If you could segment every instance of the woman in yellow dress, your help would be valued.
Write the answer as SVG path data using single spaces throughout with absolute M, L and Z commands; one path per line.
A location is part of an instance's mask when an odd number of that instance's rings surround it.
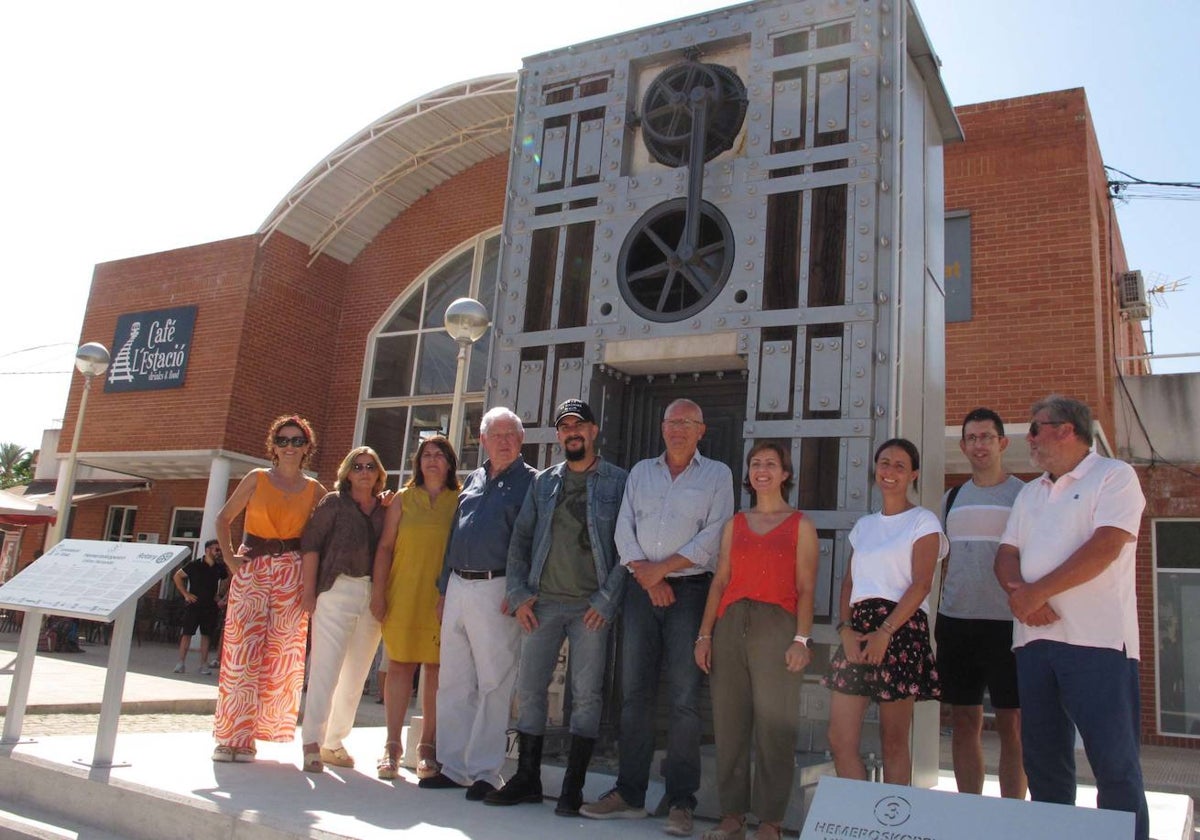
M 413 676 L 418 665 L 425 666 L 422 692 L 423 726 L 418 752 L 417 777 L 426 778 L 441 770 L 436 758 L 436 698 L 438 683 L 440 632 L 437 583 L 459 493 L 456 454 L 446 437 L 437 436 L 424 439 L 414 454 L 412 476 L 399 495 L 399 502 L 390 505 L 375 558 L 374 581 L 387 581 L 387 586 L 373 589 L 371 609 L 380 622 L 388 661 L 384 695 L 387 732 L 384 754 L 377 764 L 378 778 L 395 779 L 402 752 L 401 732 L 412 691 Z

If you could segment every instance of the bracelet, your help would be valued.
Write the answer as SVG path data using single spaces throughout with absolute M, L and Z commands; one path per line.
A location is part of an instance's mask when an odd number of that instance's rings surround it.
M 706 640 L 711 640 L 712 636 L 710 635 L 705 635 L 701 634 L 703 635 L 698 635 L 695 641 L 696 644 Z
M 803 644 L 807 647 L 810 641 L 810 637 L 799 634 L 796 634 L 793 639 L 794 644 L 796 642 Z
M 839 632 L 848 625 L 846 621 L 841 621 L 836 624 L 835 628 L 835 632 L 841 633 Z
M 890 636 L 894 636 L 896 629 L 886 618 L 881 624 L 881 628 Z

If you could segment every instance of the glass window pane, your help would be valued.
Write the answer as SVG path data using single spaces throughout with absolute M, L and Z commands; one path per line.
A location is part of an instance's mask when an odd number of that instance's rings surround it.
M 427 280 L 425 315 L 424 326 L 442 328 L 445 308 L 455 299 L 469 295 L 474 249 L 469 249 L 452 260 Z
M 496 287 L 499 267 L 498 263 L 499 253 L 499 236 L 494 236 L 485 241 L 483 246 L 484 252 L 479 283 L 479 290 L 478 299 L 489 310 L 489 317 L 495 310 L 495 301 Z
M 477 468 L 482 464 L 480 453 L 479 428 L 483 412 L 482 403 L 472 403 L 465 406 L 465 411 L 463 429 L 463 441 L 461 447 L 455 447 L 459 457 L 460 473 L 464 475 Z
M 418 375 L 417 393 L 422 395 L 435 394 L 451 394 L 454 388 L 457 366 L 457 344 L 444 330 L 440 330 L 422 333 L 421 354 Z
M 1158 655 L 1157 666 L 1161 734 L 1200 737 L 1200 574 L 1192 572 L 1170 573 L 1157 574 L 1157 608 L 1158 616 L 1157 639 Z
M 424 288 L 415 291 L 408 300 L 392 317 L 380 332 L 387 333 L 416 330 L 420 328 L 420 317 L 422 306 Z
M 408 408 L 403 406 L 367 409 L 364 427 L 363 444 L 372 447 L 378 454 L 388 472 L 397 471 L 402 467 L 403 445 L 408 417 Z
M 1155 522 L 1156 560 L 1158 570 L 1175 569 L 1200 570 L 1200 520 L 1160 520 Z
M 171 539 L 199 539 L 203 516 L 203 510 L 176 509 Z
M 406 335 L 377 338 L 371 385 L 369 394 L 371 398 L 386 397 L 407 396 L 411 394 L 412 369 L 414 360 L 417 335 Z
M 412 423 L 408 435 L 408 453 L 415 452 L 417 446 L 424 438 L 439 434 L 444 435 L 448 432 L 451 410 L 450 404 L 439 404 L 412 407 Z
M 468 371 L 466 387 L 466 392 L 478 392 L 484 389 L 487 371 L 488 353 L 490 341 L 487 333 L 468 350 Z

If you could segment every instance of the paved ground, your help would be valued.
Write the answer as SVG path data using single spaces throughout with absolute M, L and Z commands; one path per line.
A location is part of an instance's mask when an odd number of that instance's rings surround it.
M 216 700 L 216 677 L 195 674 L 199 654 L 192 652 L 189 657 L 189 672 L 179 676 L 171 673 L 177 657 L 174 646 L 148 642 L 132 649 L 124 697 L 124 710 L 120 720 L 118 745 L 137 742 L 140 738 L 124 738 L 145 733 L 187 735 L 186 742 L 203 742 L 211 725 L 211 712 Z M 108 648 L 102 645 L 87 645 L 83 654 L 39 654 L 35 662 L 34 677 L 22 733 L 27 739 L 66 735 L 84 751 L 96 733 Z M 1187 794 L 1200 803 L 1200 751 L 1157 747 L 1143 747 L 1143 765 L 1149 791 Z M 0 714 L 7 705 L 17 640 L 16 634 L 0 632 Z M 383 708 L 371 694 L 363 697 L 356 723 L 367 737 L 380 738 L 377 728 L 383 726 Z M 995 775 L 998 750 L 994 737 L 985 732 L 985 755 L 989 774 Z M 941 764 L 945 772 L 941 787 L 951 787 L 949 737 L 941 738 Z M 1084 785 L 1093 782 L 1085 757 L 1079 755 L 1079 778 Z M 272 745 L 287 762 L 287 745 Z M 358 751 L 370 751 L 364 740 Z

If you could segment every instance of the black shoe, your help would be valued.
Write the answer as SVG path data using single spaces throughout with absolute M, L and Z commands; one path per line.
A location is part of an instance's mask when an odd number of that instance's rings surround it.
M 490 794 L 484 800 L 487 805 L 508 806 L 524 803 L 540 803 L 542 799 L 541 764 L 544 736 L 518 732 L 518 758 L 517 771 L 501 789 Z
M 484 780 L 477 780 L 467 790 L 465 796 L 468 801 L 486 801 L 485 798 L 497 790 L 491 783 Z
M 582 790 L 585 782 L 587 769 L 592 755 L 595 739 L 572 735 L 567 765 L 564 775 L 563 785 L 555 809 L 555 815 L 571 817 L 579 816 L 579 809 L 583 803 Z
M 463 788 L 467 786 L 458 783 L 441 772 L 431 777 L 419 780 L 418 787 L 425 789 L 440 789 Z

